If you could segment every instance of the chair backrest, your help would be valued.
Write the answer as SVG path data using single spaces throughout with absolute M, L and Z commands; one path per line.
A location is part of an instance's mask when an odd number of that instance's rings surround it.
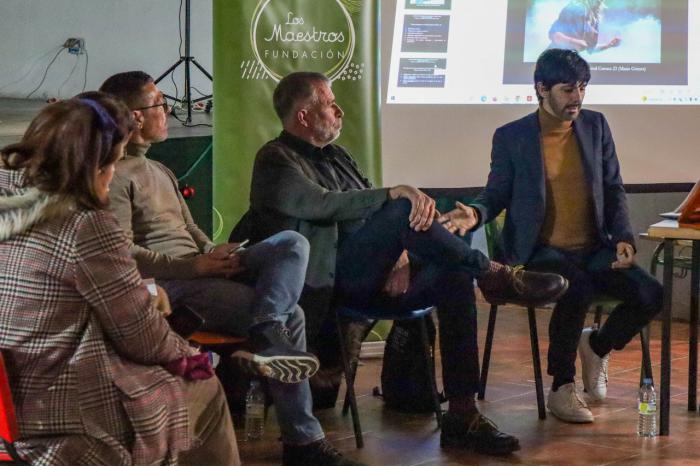
M 692 268 L 692 245 L 691 241 L 681 240 L 674 241 L 674 245 L 678 247 L 674 253 L 673 263 L 674 271 L 674 276 L 681 278 L 685 278 L 687 274 Z M 649 272 L 654 276 L 656 275 L 657 265 L 664 265 L 663 251 L 664 247 L 664 243 L 660 242 L 655 248 L 651 259 Z
M 486 235 L 487 247 L 490 259 L 498 261 L 503 259 L 505 255 L 502 240 L 502 231 L 505 220 L 505 215 L 506 211 L 504 210 L 501 214 L 484 226 Z
M 1 351 L 0 354 L 0 437 L 7 443 L 11 444 L 19 438 L 19 430 L 15 413 L 14 405 L 10 388 L 8 376 L 4 359 Z M 8 454 L 0 453 L 0 461 L 11 461 L 14 459 Z

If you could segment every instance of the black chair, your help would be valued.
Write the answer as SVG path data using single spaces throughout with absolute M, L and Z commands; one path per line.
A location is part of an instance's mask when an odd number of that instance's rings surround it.
M 497 314 L 499 305 L 510 304 L 521 306 L 527 309 L 536 393 L 539 419 L 546 420 L 546 414 L 538 337 L 536 321 L 535 308 L 526 303 L 513 301 L 491 301 L 490 310 L 481 371 L 478 399 L 483 400 L 485 396 L 489 367 Z M 495 258 L 502 257 L 500 246 L 503 214 L 485 226 L 486 230 L 487 244 L 490 256 Z M 651 362 L 649 348 L 648 328 L 644 328 L 640 333 L 643 357 L 640 381 L 645 377 L 652 377 Z M 620 302 L 602 294 L 597 297 L 592 305 L 596 310 L 595 323 L 600 326 L 603 308 L 609 305 L 615 305 Z
M 345 341 L 346 337 L 341 324 L 341 319 L 359 321 L 398 320 L 421 319 L 421 341 L 426 359 L 431 383 L 434 402 L 434 410 L 438 426 L 441 427 L 442 414 L 438 392 L 435 380 L 435 366 L 434 351 L 429 342 L 427 330 L 424 319 L 431 316 L 434 307 L 425 308 L 402 313 L 387 313 L 382 309 L 362 310 L 345 307 L 340 307 L 336 310 L 338 323 L 345 377 L 347 387 L 343 411 L 343 415 L 347 414 L 348 409 L 352 411 L 353 423 L 357 447 L 362 449 L 363 443 L 362 434 L 357 407 L 354 389 L 354 382 L 357 365 L 357 361 L 351 361 Z M 467 204 L 479 190 L 477 189 L 470 195 L 463 193 L 455 196 L 440 189 L 432 189 L 425 192 L 436 199 L 436 210 L 446 212 L 454 208 L 455 200 Z M 471 243 L 471 234 L 467 234 L 463 239 L 467 243 Z
M 346 415 L 349 407 L 352 415 L 354 433 L 357 448 L 362 448 L 364 444 L 355 394 L 354 385 L 357 368 L 357 357 L 351 362 L 346 340 L 346 336 L 343 326 L 343 321 L 365 321 L 370 320 L 375 322 L 379 320 L 404 320 L 419 319 L 421 323 L 421 343 L 423 347 L 430 379 L 436 419 L 439 428 L 441 426 L 442 414 L 435 378 L 434 361 L 434 350 L 431 346 L 429 341 L 425 318 L 430 316 L 435 308 L 431 307 L 401 312 L 389 312 L 379 309 L 358 309 L 341 306 L 336 309 L 336 313 L 345 380 L 346 380 L 346 393 L 342 414 Z

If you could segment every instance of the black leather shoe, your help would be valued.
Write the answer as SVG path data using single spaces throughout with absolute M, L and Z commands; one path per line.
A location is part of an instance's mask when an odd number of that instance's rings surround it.
M 501 271 L 487 274 L 477 281 L 485 299 L 492 304 L 496 304 L 508 302 L 519 303 L 529 306 L 540 306 L 558 300 L 568 289 L 568 280 L 558 274 L 525 271 L 522 266 L 511 267 L 505 266 Z
M 459 414 L 448 411 L 443 417 L 441 435 L 441 447 L 455 447 L 469 449 L 481 453 L 496 455 L 506 455 L 521 449 L 517 437 L 499 431 L 494 423 L 477 411 L 470 415 Z
M 286 445 L 283 446 L 283 466 L 367 466 L 367 465 L 345 457 L 332 446 L 325 438 L 307 445 L 300 446 Z
M 250 330 L 250 337 L 246 349 L 234 352 L 231 356 L 241 367 L 251 374 L 271 378 L 286 383 L 298 383 L 314 375 L 320 366 L 319 361 L 313 354 L 295 349 L 289 338 L 289 330 L 279 322 L 274 321 L 257 325 Z

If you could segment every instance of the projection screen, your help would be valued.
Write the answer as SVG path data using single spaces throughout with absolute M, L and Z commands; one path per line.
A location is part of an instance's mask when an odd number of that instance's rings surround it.
M 488 171 L 491 137 L 497 127 L 536 110 L 537 103 L 531 78 L 537 56 L 548 47 L 576 48 L 591 66 L 592 76 L 583 107 L 604 112 L 611 125 L 626 184 L 689 183 L 700 178 L 700 50 L 700 4 L 686 0 L 605 0 L 600 10 L 592 12 L 589 5 L 599 0 L 401 0 L 382 2 L 383 91 L 383 152 L 385 185 L 406 182 L 423 186 L 463 187 L 484 185 Z M 582 22 L 594 15 L 593 24 Z

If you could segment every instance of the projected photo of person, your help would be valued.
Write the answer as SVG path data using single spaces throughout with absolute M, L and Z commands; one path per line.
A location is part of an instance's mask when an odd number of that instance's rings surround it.
M 600 21 L 605 4 L 604 0 L 571 0 L 561 11 L 557 19 L 550 28 L 549 35 L 551 42 L 549 48 L 571 49 L 580 52 L 586 50 L 590 52 L 602 51 L 612 47 L 620 46 L 621 38 L 616 36 L 603 44 L 598 44 Z
M 530 82 L 534 63 L 544 50 L 558 48 L 577 50 L 581 56 L 591 64 L 591 72 L 597 84 L 622 85 L 689 85 L 689 28 L 697 27 L 697 22 L 689 21 L 689 0 L 508 0 L 504 50 L 503 84 L 525 84 Z
M 590 61 L 598 63 L 661 63 L 661 0 L 531 0 L 526 16 L 523 62 L 534 62 L 542 51 L 549 48 L 559 48 L 576 50 Z

